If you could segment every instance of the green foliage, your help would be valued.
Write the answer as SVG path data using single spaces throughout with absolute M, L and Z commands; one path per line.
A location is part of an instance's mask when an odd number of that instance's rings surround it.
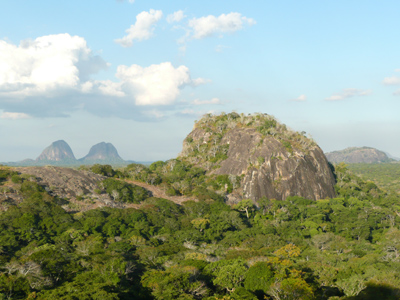
M 129 203 L 139 203 L 151 195 L 149 193 L 146 189 L 132 184 L 129 184 L 123 181 L 111 178 L 107 178 L 101 182 L 106 192 L 116 201 L 124 202 Z
M 109 177 L 112 177 L 116 175 L 116 173 L 113 169 L 111 165 L 104 165 L 96 164 L 92 166 L 91 165 L 90 169 L 92 172 L 98 174 Z
M 44 192 L 44 188 L 36 183 L 37 182 L 29 181 L 24 181 L 21 185 L 20 190 L 21 192 L 25 197 L 29 197 L 35 194 L 35 193 L 39 193 Z
M 246 289 L 255 293 L 259 296 L 261 296 L 267 293 L 271 284 L 273 283 L 274 279 L 274 273 L 272 269 L 270 264 L 266 262 L 259 262 L 249 268 L 244 281 L 244 286 Z
M 17 172 L 10 170 L 10 168 L 6 167 L 0 166 L 0 184 L 10 178 L 15 175 L 17 175 Z
M 174 160 L 166 162 L 158 162 L 146 169 L 147 175 L 158 174 L 166 187 L 174 187 L 198 197 L 197 201 L 188 201 L 180 205 L 166 199 L 144 196 L 134 208 L 121 209 L 105 207 L 74 214 L 65 212 L 43 188 L 27 178 L 19 185 L 22 201 L 0 212 L 0 299 L 148 299 L 329 299 L 398 299 L 400 294 L 400 197 L 382 191 L 374 184 L 358 178 L 342 165 L 336 167 L 339 194 L 337 198 L 314 201 L 295 196 L 282 201 L 264 198 L 256 202 L 246 199 L 232 207 L 226 204 L 220 194 L 235 181 L 226 176 L 205 177 L 203 170 L 186 163 Z M 101 186 L 118 201 L 123 201 L 123 190 L 133 194 L 136 187 L 120 180 L 108 177 Z M 188 182 L 190 188 L 186 190 L 176 183 Z
M 208 290 L 204 285 L 204 284 L 199 277 L 199 270 L 192 266 L 174 266 L 164 271 L 155 270 L 151 270 L 145 273 L 142 279 L 143 286 L 148 287 L 152 289 L 152 295 L 157 299 L 164 299 L 168 300 L 181 299 L 194 299 L 208 295 Z
M 366 181 L 370 180 L 370 184 L 376 184 L 382 189 L 389 192 L 400 193 L 400 162 L 393 162 L 391 163 L 367 164 L 348 164 L 348 169 L 354 173 L 359 175 Z
M 17 174 L 15 174 L 11 176 L 11 181 L 14 183 L 19 184 L 17 183 L 22 183 L 23 180 L 22 177 Z

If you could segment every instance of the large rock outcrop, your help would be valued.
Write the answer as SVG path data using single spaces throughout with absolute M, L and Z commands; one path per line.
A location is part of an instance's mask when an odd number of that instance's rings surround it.
M 375 163 L 388 162 L 393 161 L 385 152 L 369 147 L 350 147 L 343 150 L 330 152 L 325 154 L 328 160 L 333 163 L 338 163 L 342 162 L 349 163 Z
M 310 139 L 306 137 L 304 132 L 300 133 L 289 130 L 285 125 L 279 123 L 271 116 L 264 114 L 247 115 L 233 113 L 216 116 L 208 114 L 197 122 L 193 131 L 188 135 L 183 144 L 183 148 L 180 158 L 207 169 L 209 174 L 227 174 L 233 176 L 241 176 L 241 187 L 237 192 L 241 197 L 256 200 L 264 196 L 273 199 L 285 199 L 289 196 L 299 196 L 315 200 L 335 196 L 334 184 L 335 180 L 323 151 Z
M 75 162 L 76 160 L 74 155 L 69 145 L 63 140 L 59 140 L 54 142 L 49 146 L 43 150 L 43 151 L 40 155 L 36 160 L 36 162 L 53 162 L 64 163 L 62 162 L 68 163 Z
M 125 163 L 125 161 L 120 157 L 116 148 L 110 143 L 101 142 L 91 147 L 91 148 L 88 154 L 80 160 L 82 163 L 87 164 L 92 164 L 96 163 L 103 164 L 112 164 Z

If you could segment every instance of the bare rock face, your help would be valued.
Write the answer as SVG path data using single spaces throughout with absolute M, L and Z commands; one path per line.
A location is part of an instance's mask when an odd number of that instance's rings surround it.
M 35 160 L 39 162 L 42 161 L 48 161 L 61 162 L 66 161 L 71 162 L 76 160 L 74 155 L 69 145 L 63 140 L 59 140 L 52 143 L 51 145 L 44 149 L 40 156 Z
M 334 188 L 335 180 L 323 151 L 310 139 L 304 136 L 305 133 L 299 133 L 287 129 L 285 125 L 278 123 L 271 115 L 259 114 L 246 116 L 233 113 L 225 115 L 216 116 L 208 115 L 196 123 L 195 128 L 184 141 L 181 158 L 207 169 L 209 174 L 236 176 L 240 177 L 241 187 L 235 193 L 240 193 L 242 197 L 257 200 L 264 196 L 271 199 L 285 199 L 289 196 L 298 196 L 316 200 L 329 197 L 336 197 Z
M 326 156 L 329 161 L 333 163 L 338 163 L 342 162 L 349 163 L 374 163 L 389 162 L 394 159 L 389 158 L 387 154 L 381 151 L 374 148 L 368 147 L 351 147 L 340 151 L 336 151 L 328 153 L 326 153 Z
M 98 187 L 98 182 L 106 178 L 105 177 L 88 171 L 76 170 L 70 168 L 66 168 L 51 166 L 47 166 L 43 167 L 37 167 L 17 168 L 18 171 L 24 174 L 30 174 L 35 176 L 39 184 L 48 187 L 53 195 L 56 195 L 61 198 L 76 198 L 76 197 L 88 194 L 95 194 L 94 190 Z
M 83 163 L 88 164 L 92 164 L 97 163 L 104 164 L 123 163 L 124 161 L 119 155 L 116 148 L 110 143 L 101 142 L 91 147 L 91 148 L 88 154 L 80 160 Z

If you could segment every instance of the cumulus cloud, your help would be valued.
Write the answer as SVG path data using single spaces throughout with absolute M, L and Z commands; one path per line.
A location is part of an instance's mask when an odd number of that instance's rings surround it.
M 295 101 L 299 101 L 300 102 L 308 100 L 307 99 L 306 95 L 303 94 L 298 97 L 292 100 Z
M 116 76 L 122 83 L 121 87 L 127 90 L 134 96 L 136 105 L 163 105 L 172 104 L 180 92 L 180 88 L 192 82 L 190 78 L 189 69 L 183 65 L 176 68 L 169 62 L 157 64 L 145 68 L 138 65 L 124 66 L 120 66 L 118 67 Z
M 383 83 L 383 84 L 388 85 L 400 85 L 400 78 L 395 76 L 391 76 L 393 77 L 388 77 L 384 78 Z
M 242 29 L 245 25 L 251 26 L 257 23 L 254 19 L 245 17 L 236 12 L 232 12 L 228 14 L 222 14 L 217 17 L 213 15 L 209 15 L 204 17 L 198 18 L 194 18 L 190 20 L 188 25 L 193 31 L 192 37 L 196 39 L 200 39 L 218 34 L 221 35 L 225 33 L 232 33 Z
M 0 41 L 0 96 L 17 97 L 48 95 L 65 90 L 80 89 L 81 80 L 102 69 L 106 69 L 107 65 L 100 57 L 93 55 L 92 51 L 87 47 L 86 42 L 82 37 L 74 36 L 68 34 L 46 35 L 33 40 L 26 40 L 21 42 L 19 46 L 14 45 L 5 41 Z
M 184 14 L 185 13 L 181 10 L 175 12 L 174 13 L 167 16 L 167 22 L 169 23 L 180 22 L 182 19 L 186 17 Z
M 195 87 L 210 81 L 203 78 L 191 78 L 189 68 L 183 65 L 175 67 L 169 62 L 144 66 L 133 64 L 129 66 L 123 65 L 118 66 L 114 78 L 103 80 L 95 80 L 90 77 L 101 69 L 105 69 L 109 66 L 101 57 L 95 56 L 87 46 L 83 38 L 66 34 L 61 34 L 41 37 L 34 40 L 24 41 L 18 46 L 0 40 L 0 109 L 4 113 L 0 116 L 4 119 L 14 119 L 30 117 L 67 117 L 71 112 L 82 109 L 101 116 L 111 115 L 123 118 L 138 118 L 147 110 L 146 106 L 162 106 L 174 104 L 185 86 Z M 162 117 L 158 114 L 148 114 L 144 117 Z
M 31 118 L 28 114 L 22 113 L 4 112 L 0 115 L 0 118 L 5 119 L 14 119 L 12 120 L 19 119 L 27 119 Z
M 351 88 L 347 88 L 349 89 L 345 89 L 340 93 L 335 94 L 325 99 L 325 100 L 332 101 L 336 101 L 357 96 L 363 96 L 370 95 L 372 92 L 372 90 L 363 90 Z
M 148 12 L 144 11 L 140 13 L 136 16 L 136 23 L 126 30 L 127 35 L 120 39 L 117 39 L 114 41 L 124 47 L 131 47 L 133 44 L 133 40 L 141 41 L 149 39 L 153 35 L 154 29 L 154 25 L 161 19 L 163 14 L 161 10 L 156 10 L 152 9 Z
M 198 79 L 193 79 L 192 81 L 192 85 L 194 86 L 198 86 L 203 84 L 210 83 L 211 81 L 210 79 L 200 78 L 196 78 Z
M 202 100 L 204 101 L 197 99 L 193 101 L 192 102 L 193 105 L 200 105 L 217 104 L 221 104 L 221 103 L 220 99 L 216 98 L 212 98 L 211 100 Z

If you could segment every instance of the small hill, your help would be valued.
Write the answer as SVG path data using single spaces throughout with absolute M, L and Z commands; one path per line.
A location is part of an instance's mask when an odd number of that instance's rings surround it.
M 43 151 L 40 155 L 36 160 L 37 163 L 49 163 L 66 164 L 76 163 L 76 159 L 69 145 L 63 140 L 59 140 L 54 142 L 49 146 L 43 150 Z
M 338 163 L 342 162 L 349 163 L 380 163 L 394 161 L 384 152 L 371 147 L 350 147 L 343 150 L 330 152 L 325 154 L 328 160 L 332 163 Z
M 258 114 L 248 115 L 231 113 L 218 115 L 207 114 L 195 124 L 193 131 L 185 138 L 179 159 L 185 160 L 197 166 L 205 168 L 209 174 L 237 176 L 241 178 L 241 190 L 238 195 L 242 194 L 244 198 L 257 200 L 264 196 L 271 199 L 285 199 L 289 196 L 299 196 L 310 199 L 322 199 L 328 197 L 336 197 L 334 188 L 335 180 L 325 155 L 315 142 L 305 136 L 305 132 L 299 133 L 288 129 L 285 124 L 281 124 L 273 117 L 266 114 Z
M 117 149 L 110 143 L 101 142 L 91 147 L 89 153 L 84 157 L 79 160 L 82 164 L 93 164 L 97 163 L 102 164 L 122 164 L 126 163 L 119 155 Z

